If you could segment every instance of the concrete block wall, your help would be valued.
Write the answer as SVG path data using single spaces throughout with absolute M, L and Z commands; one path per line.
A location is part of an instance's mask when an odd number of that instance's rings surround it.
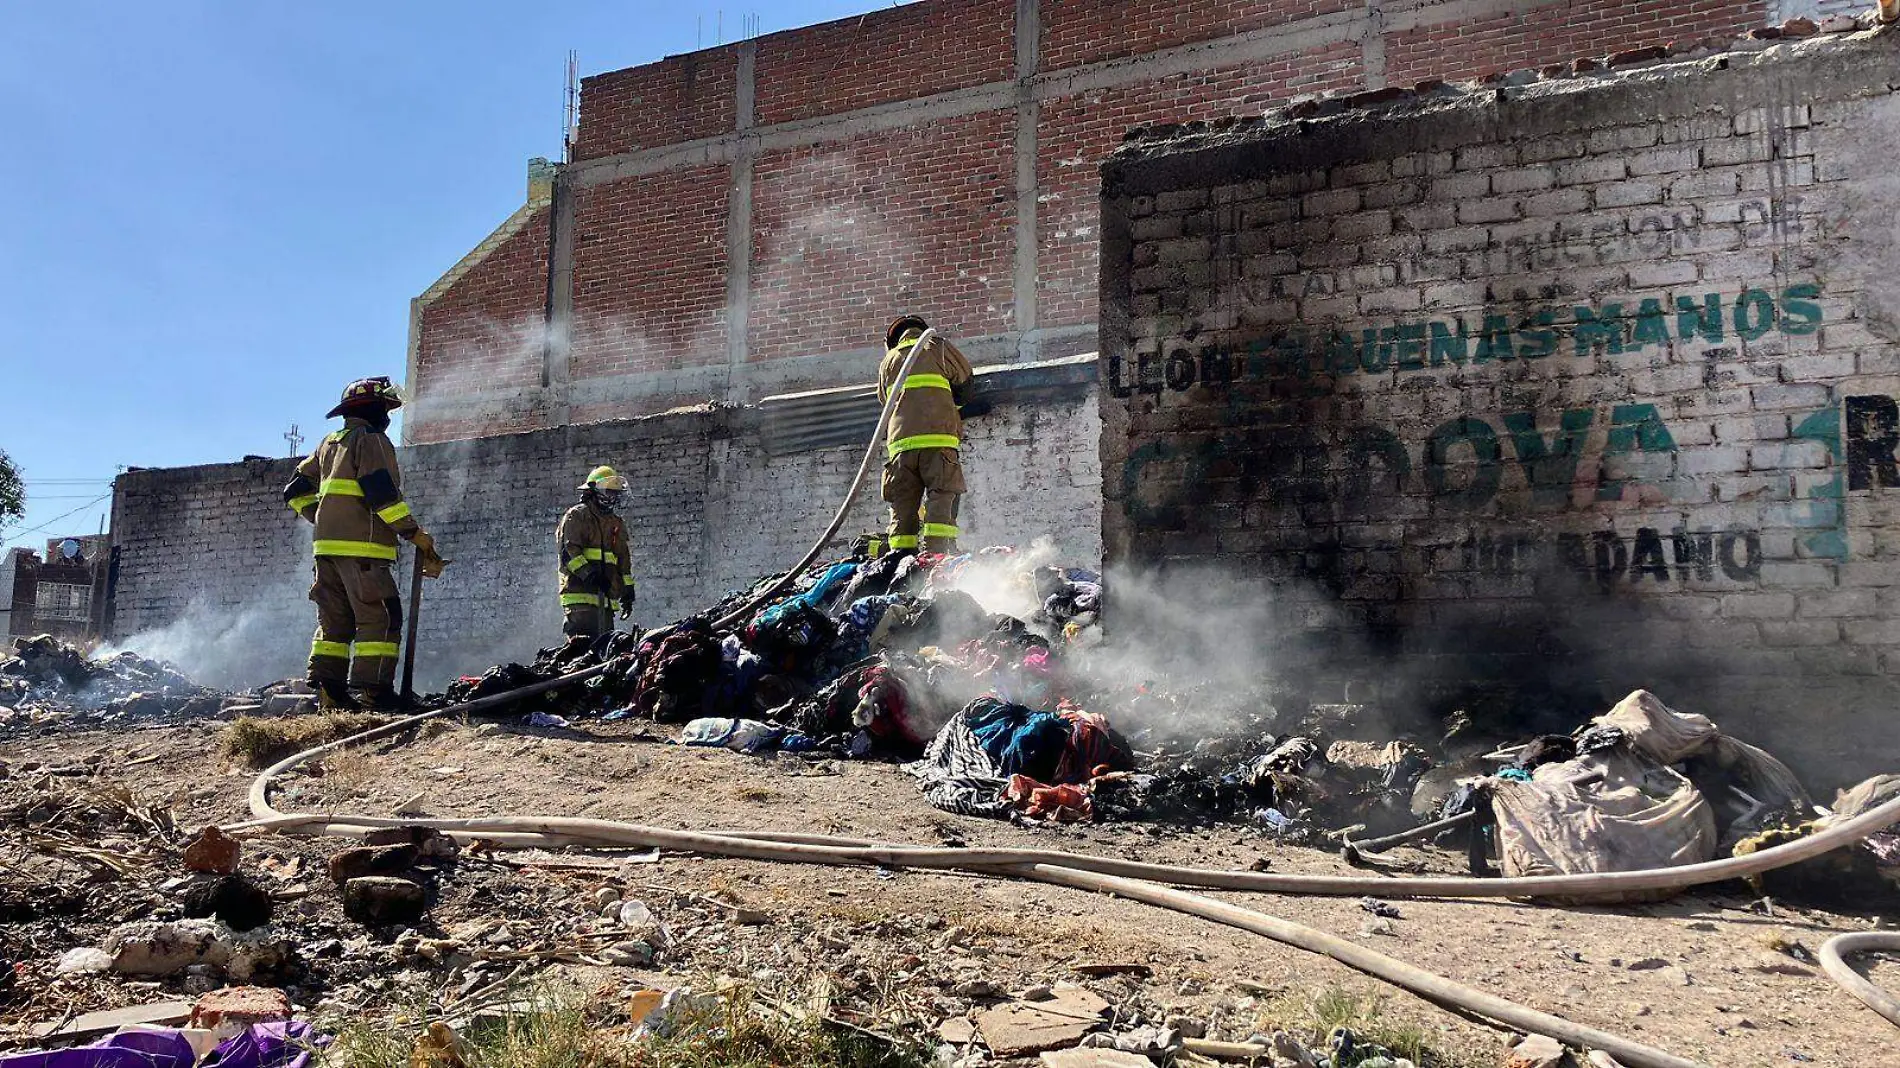
M 452 564 L 442 578 L 424 585 L 417 678 L 430 687 L 555 643 L 560 635 L 552 531 L 587 471 L 600 462 L 613 463 L 632 483 L 626 516 L 640 594 L 637 620 L 649 626 L 675 620 L 796 561 L 829 521 L 858 467 L 862 444 L 771 454 L 758 410 L 705 407 L 668 414 L 400 449 L 405 494 Z M 112 531 L 121 554 L 113 637 L 128 647 L 174 660 L 211 682 L 246 686 L 301 673 L 315 619 L 306 597 L 310 580 L 309 527 L 284 508 L 280 494 L 293 460 L 128 471 L 116 483 Z M 971 486 L 963 524 L 971 544 L 1053 542 L 1065 560 L 1091 566 L 1100 559 L 1099 419 L 1092 385 L 1084 379 L 1059 389 L 1017 390 L 999 382 L 996 412 L 966 425 L 965 465 Z M 884 527 L 875 460 L 863 494 L 843 531 L 844 548 L 858 531 Z M 409 553 L 398 564 L 399 585 L 408 601 Z
M 1574 55 L 1744 34 L 1770 16 L 1765 0 L 924 0 L 584 79 L 578 143 L 547 199 L 548 216 L 505 244 L 492 238 L 415 303 L 407 439 L 417 444 L 647 413 L 702 399 L 734 402 L 854 381 L 896 313 L 921 311 L 985 360 L 1033 361 L 1095 350 L 1098 166 L 1132 126 L 1256 113 L 1304 93 L 1382 88 L 1567 61 Z
M 1900 100 L 1888 87 L 1900 34 L 1875 32 L 1737 49 L 1703 59 L 1428 95 L 1384 109 L 1317 108 L 1254 126 L 1133 144 L 1105 170 L 1103 278 L 1104 544 L 1110 571 L 1215 569 L 1232 576 L 1237 598 L 1276 604 L 1277 624 L 1259 639 L 1320 693 L 1347 685 L 1440 710 L 1486 701 L 1583 714 L 1641 685 L 1783 754 L 1822 787 L 1886 769 L 1900 732 L 1900 546 L 1894 535 L 1900 407 L 1900 309 L 1885 282 L 1900 261 L 1891 225 Z

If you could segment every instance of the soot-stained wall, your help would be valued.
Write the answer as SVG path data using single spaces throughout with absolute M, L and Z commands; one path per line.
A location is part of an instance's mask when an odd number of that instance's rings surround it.
M 1104 542 L 1111 572 L 1218 570 L 1234 596 L 1272 599 L 1278 623 L 1259 636 L 1282 673 L 1327 691 L 1449 708 L 1490 701 L 1562 722 L 1642 685 L 1784 755 L 1820 787 L 1889 768 L 1900 670 L 1900 464 L 1900 302 L 1894 298 L 1900 100 L 1888 89 L 1900 35 L 1865 33 L 1587 75 L 1432 93 L 1374 111 L 1313 109 L 1246 127 L 1132 144 L 1105 169 L 1102 287 Z
M 640 593 L 636 620 L 651 627 L 703 609 L 727 592 L 794 562 L 829 522 L 858 468 L 863 442 L 817 447 L 800 436 L 797 403 L 780 419 L 769 404 L 758 408 L 701 408 L 649 417 L 400 449 L 405 494 L 451 564 L 443 578 L 425 584 L 418 645 L 418 682 L 432 686 L 559 641 L 553 529 L 591 466 L 611 462 L 632 482 L 625 515 Z M 112 529 L 121 555 L 113 634 L 125 646 L 174 660 L 208 683 L 249 686 L 302 672 L 315 614 L 305 597 L 310 580 L 310 528 L 285 509 L 279 492 L 293 469 L 290 459 L 128 472 L 117 480 Z M 967 543 L 1029 545 L 1046 539 L 1060 559 L 1092 567 L 1100 558 L 1098 436 L 1093 360 L 1074 360 L 984 374 L 987 393 L 999 401 L 992 415 L 966 423 L 964 453 L 970 488 L 960 520 Z M 841 554 L 854 534 L 884 524 L 875 461 L 841 535 Z M 867 437 L 876 416 L 875 400 L 862 400 L 849 418 Z M 406 549 L 398 571 L 406 603 L 410 562 Z

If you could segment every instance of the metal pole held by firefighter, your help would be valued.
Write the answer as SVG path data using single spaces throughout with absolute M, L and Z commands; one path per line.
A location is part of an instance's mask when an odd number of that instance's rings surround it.
M 405 629 L 401 686 L 401 698 L 403 706 L 413 706 L 415 697 L 413 682 L 420 608 L 423 586 L 423 553 L 418 549 L 413 555 L 411 588 Z

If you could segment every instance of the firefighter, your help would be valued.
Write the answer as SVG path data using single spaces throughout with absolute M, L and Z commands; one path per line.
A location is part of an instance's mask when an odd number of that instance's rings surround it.
M 899 385 L 903 388 L 888 430 L 888 457 L 882 480 L 883 498 L 892 508 L 888 542 L 889 549 L 956 553 L 958 498 L 967 490 L 959 454 L 962 414 L 981 414 L 972 392 L 972 365 L 948 338 L 935 334 L 901 385 L 895 378 L 928 326 L 922 317 L 906 314 L 893 321 L 886 333 L 887 352 L 879 371 L 879 400 L 883 403 Z
M 444 561 L 436 554 L 433 538 L 418 525 L 402 495 L 396 453 L 386 434 L 392 411 L 402 405 L 401 397 L 387 376 L 352 381 L 328 417 L 343 416 L 344 427 L 324 437 L 297 468 L 283 495 L 290 508 L 314 525 L 315 579 L 308 597 L 317 605 L 318 624 L 308 665 L 308 677 L 324 708 L 392 708 L 398 703 L 393 685 L 403 613 L 392 571 L 399 536 L 414 543 L 424 575 L 439 576 Z
M 623 618 L 632 615 L 636 594 L 624 521 L 615 513 L 624 496 L 628 481 L 608 465 L 594 468 L 580 487 L 580 501 L 563 515 L 556 533 L 560 564 L 560 600 L 564 614 L 563 633 L 571 638 L 592 639 L 612 629 L 613 610 L 617 605 Z

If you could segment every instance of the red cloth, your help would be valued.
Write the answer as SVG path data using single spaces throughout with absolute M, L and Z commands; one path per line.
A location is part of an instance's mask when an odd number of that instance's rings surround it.
M 1075 822 L 1091 819 L 1093 814 L 1091 793 L 1086 785 L 1045 785 L 1021 774 L 1012 777 L 1002 797 L 1028 817 L 1053 822 Z

